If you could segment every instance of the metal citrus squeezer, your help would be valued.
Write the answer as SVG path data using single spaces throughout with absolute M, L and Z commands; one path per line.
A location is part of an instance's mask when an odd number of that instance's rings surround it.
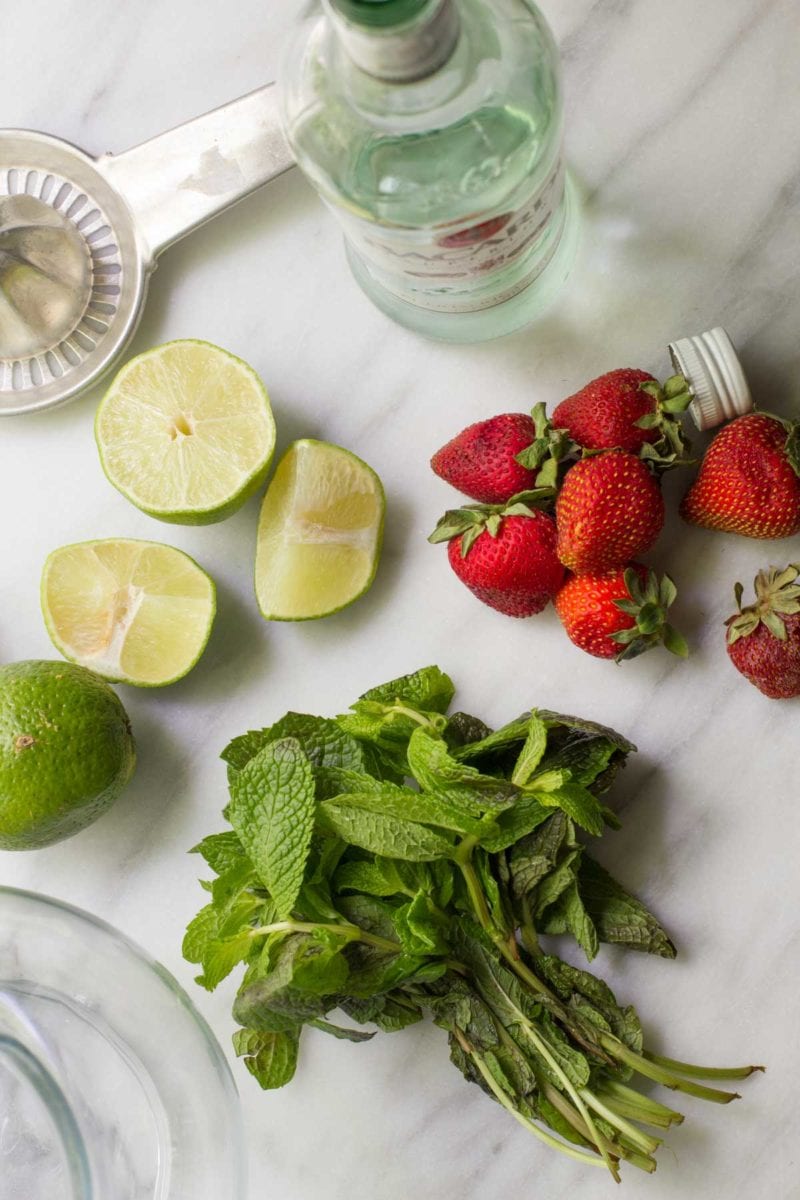
M 0 416 L 41 410 L 65 402 L 98 382 L 118 361 L 136 331 L 157 257 L 174 242 L 290 168 L 295 162 L 281 131 L 274 85 L 270 84 L 124 153 L 95 158 L 61 139 L 30 131 L 0 130 Z

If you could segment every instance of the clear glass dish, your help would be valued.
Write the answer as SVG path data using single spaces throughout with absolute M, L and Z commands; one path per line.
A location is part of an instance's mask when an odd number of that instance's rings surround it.
M 171 974 L 120 933 L 87 913 L 47 897 L 0 886 L 0 1200 L 244 1200 L 245 1156 L 239 1099 L 228 1065 L 211 1031 Z

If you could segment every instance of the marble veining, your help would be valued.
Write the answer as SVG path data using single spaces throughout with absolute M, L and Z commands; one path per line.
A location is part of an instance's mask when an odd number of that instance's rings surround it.
M 38 578 L 46 552 L 69 541 L 117 535 L 161 539 L 186 549 L 218 579 L 220 618 L 204 661 L 185 681 L 158 694 L 121 689 L 141 747 L 137 781 L 113 811 L 80 838 L 37 854 L 0 854 L 0 881 L 42 891 L 98 912 L 144 945 L 180 978 L 228 1048 L 232 986 L 206 997 L 179 954 L 183 926 L 202 902 L 197 860 L 184 852 L 219 824 L 226 779 L 217 754 L 231 735 L 295 709 L 334 713 L 369 685 L 427 662 L 438 661 L 459 683 L 458 705 L 498 722 L 535 702 L 615 724 L 641 747 L 615 793 L 625 828 L 607 841 L 601 857 L 655 907 L 680 947 L 676 963 L 603 950 L 595 966 L 642 1013 L 650 1042 L 691 1060 L 762 1061 L 770 1071 L 743 1086 L 744 1100 L 724 1110 L 686 1099 L 687 1124 L 671 1133 L 653 1179 L 628 1171 L 622 1187 L 630 1200 L 800 1198 L 793 1075 L 800 1064 L 797 1010 L 800 825 L 796 819 L 797 703 L 771 704 L 737 678 L 724 655 L 721 623 L 731 610 L 733 582 L 799 554 L 797 542 L 763 544 L 685 529 L 674 512 L 682 481 L 666 482 L 672 515 L 652 562 L 674 574 L 680 589 L 677 615 L 695 650 L 687 665 L 653 654 L 619 669 L 586 657 L 564 640 L 554 614 L 517 623 L 484 609 L 451 577 L 443 551 L 424 539 L 454 495 L 428 472 L 427 457 L 460 427 L 492 412 L 552 404 L 604 369 L 631 364 L 667 374 L 666 343 L 721 323 L 737 341 L 760 406 L 788 414 L 800 402 L 800 74 L 800 11 L 795 0 L 542 0 L 564 51 L 570 161 L 587 198 L 583 247 L 570 286 L 538 328 L 474 349 L 431 344 L 393 326 L 363 298 L 348 275 L 337 231 L 299 174 L 291 173 L 163 256 L 134 351 L 177 336 L 207 337 L 250 360 L 271 389 L 281 447 L 299 435 L 321 436 L 351 447 L 380 471 L 391 503 L 384 563 L 371 596 L 334 619 L 311 625 L 268 627 L 257 614 L 250 584 L 257 501 L 223 525 L 198 530 L 158 525 L 128 505 L 103 479 L 90 430 L 97 395 L 39 417 L 13 418 L 2 425 L 0 623 L 1 659 L 55 657 L 38 612 Z M 236 1064 L 248 1130 L 254 1200 L 506 1200 L 523 1196 L 596 1200 L 614 1186 L 600 1175 L 545 1151 L 449 1067 L 443 1034 L 427 1026 L 357 1047 L 309 1034 L 296 1081 L 282 1093 L 264 1096 Z M 3 13 L 2 125 L 46 129 L 97 153 L 122 150 L 275 77 L 282 39 L 304 5 L 297 0 L 271 2 L 211 0 L 136 1 L 113 7 L 39 0 Z

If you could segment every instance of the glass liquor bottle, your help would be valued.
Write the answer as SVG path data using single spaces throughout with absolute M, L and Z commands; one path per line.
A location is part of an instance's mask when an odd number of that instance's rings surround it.
M 577 242 L 576 202 L 562 159 L 562 105 L 557 48 L 542 14 L 530 0 L 322 0 L 323 11 L 300 28 L 283 67 L 281 98 L 284 129 L 300 166 L 343 227 L 350 266 L 363 289 L 383 311 L 400 323 L 429 336 L 467 342 L 491 338 L 528 324 L 549 304 L 570 270 Z

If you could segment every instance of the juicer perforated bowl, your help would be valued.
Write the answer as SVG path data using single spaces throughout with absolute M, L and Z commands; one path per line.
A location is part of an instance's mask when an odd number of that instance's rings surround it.
M 0 416 L 43 410 L 69 400 L 101 380 L 119 360 L 137 328 L 156 258 L 171 244 L 291 167 L 295 161 L 280 128 L 274 85 L 269 85 L 124 153 L 93 158 L 79 148 L 44 133 L 0 129 Z
M 0 1200 L 245 1200 L 245 1159 L 241 1111 L 233 1079 L 219 1045 L 185 993 L 167 971 L 116 930 L 87 913 L 44 896 L 0 887 Z

